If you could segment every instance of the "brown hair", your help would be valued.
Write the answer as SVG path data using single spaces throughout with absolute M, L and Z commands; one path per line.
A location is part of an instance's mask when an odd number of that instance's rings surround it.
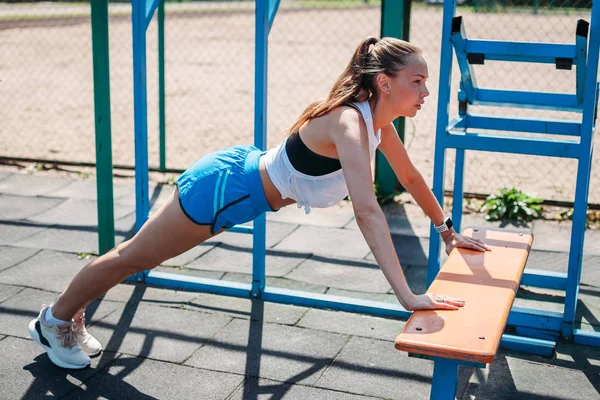
M 288 133 L 292 133 L 298 130 L 305 122 L 326 114 L 337 107 L 352 102 L 364 102 L 377 93 L 375 87 L 375 78 L 378 73 L 383 73 L 389 76 L 393 76 L 405 67 L 407 57 L 416 54 L 421 54 L 421 49 L 403 40 L 387 37 L 380 39 L 373 37 L 368 37 L 359 44 L 348 65 L 334 84 L 327 97 L 309 105 L 290 129 Z

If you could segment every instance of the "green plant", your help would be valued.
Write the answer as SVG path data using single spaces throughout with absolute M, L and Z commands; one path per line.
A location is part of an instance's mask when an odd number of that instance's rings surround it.
M 517 220 L 518 221 L 530 221 L 536 218 L 543 218 L 541 205 L 542 200 L 531 196 L 515 188 L 502 188 L 495 194 L 489 195 L 479 211 L 486 213 L 485 219 L 495 221 Z
M 377 200 L 380 205 L 384 205 L 393 202 L 395 197 L 400 193 L 396 192 L 389 194 L 383 194 L 380 186 L 378 182 L 374 184 L 374 189 Z
M 91 254 L 82 252 L 78 252 L 80 253 L 77 253 L 77 258 L 80 260 L 87 260 L 91 258 Z
M 600 211 L 596 210 L 588 210 L 586 213 L 586 219 L 585 228 L 587 229 L 591 228 L 598 229 L 600 228 Z M 574 210 L 572 208 L 560 213 L 557 218 L 559 220 L 573 220 Z

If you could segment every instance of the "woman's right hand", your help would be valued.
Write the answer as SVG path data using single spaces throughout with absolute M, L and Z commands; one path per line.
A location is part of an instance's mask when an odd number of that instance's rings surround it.
M 438 309 L 455 310 L 459 308 L 464 306 L 465 302 L 462 300 L 447 296 L 438 295 L 431 293 L 425 293 L 427 294 L 418 295 L 414 296 L 413 301 L 405 307 L 408 311 L 412 311 L 424 309 Z

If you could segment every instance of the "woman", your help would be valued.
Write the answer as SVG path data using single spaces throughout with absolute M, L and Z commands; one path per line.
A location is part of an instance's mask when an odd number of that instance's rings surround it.
M 368 38 L 359 45 L 347 67 L 334 85 L 326 99 L 311 104 L 290 129 L 290 134 L 282 144 L 264 153 L 252 146 L 238 146 L 207 155 L 190 167 L 178 180 L 177 188 L 170 198 L 147 222 L 134 237 L 84 267 L 52 306 L 43 306 L 39 316 L 30 323 L 29 329 L 32 336 L 47 352 L 53 363 L 64 368 L 85 368 L 90 362 L 89 354 L 100 353 L 101 345 L 85 330 L 83 311 L 86 305 L 129 276 L 157 265 L 188 250 L 232 226 L 252 220 L 263 212 L 277 210 L 294 202 L 310 213 L 310 207 L 328 207 L 350 195 L 357 223 L 378 263 L 403 307 L 408 310 L 427 309 L 456 309 L 464 304 L 461 300 L 432 294 L 415 295 L 409 289 L 393 246 L 388 226 L 373 190 L 371 166 L 377 147 L 386 156 L 399 180 L 433 222 L 445 241 L 447 253 L 456 245 L 482 251 L 489 250 L 483 243 L 457 234 L 424 180 L 411 162 L 391 121 L 401 116 L 414 117 L 429 94 L 426 85 L 428 69 L 419 49 L 406 42 L 391 38 Z

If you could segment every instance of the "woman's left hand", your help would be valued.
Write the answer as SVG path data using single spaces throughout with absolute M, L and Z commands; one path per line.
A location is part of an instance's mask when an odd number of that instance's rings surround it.
M 446 253 L 449 254 L 456 247 L 466 248 L 471 249 L 478 251 L 491 251 L 491 248 L 484 244 L 482 241 L 458 234 L 459 233 L 454 233 L 450 235 L 444 240 L 446 245 Z

